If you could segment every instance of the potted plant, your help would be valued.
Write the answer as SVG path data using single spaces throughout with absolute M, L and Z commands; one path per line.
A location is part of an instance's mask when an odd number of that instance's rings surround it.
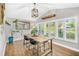
M 37 29 L 35 27 L 31 32 L 32 36 L 37 36 Z

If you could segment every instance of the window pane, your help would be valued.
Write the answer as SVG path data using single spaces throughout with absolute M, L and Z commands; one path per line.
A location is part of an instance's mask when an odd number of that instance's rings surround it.
M 74 40 L 75 38 L 75 21 L 73 20 L 67 20 L 66 23 L 66 35 L 67 39 L 69 39 Z
M 46 23 L 41 23 L 43 24 L 39 24 L 39 35 L 46 36 L 47 38 L 48 34 L 48 24 Z
M 58 24 L 58 37 L 63 38 L 64 36 L 64 25 L 62 21 L 59 21 Z
M 56 32 L 55 29 L 56 31 L 55 26 L 55 22 L 51 22 L 50 25 L 50 34 L 53 36 L 55 36 L 56 33 L 54 32 Z
M 42 35 L 44 34 L 44 24 L 39 24 L 39 34 Z
M 46 36 L 47 38 L 48 34 L 48 23 L 44 23 L 44 36 Z

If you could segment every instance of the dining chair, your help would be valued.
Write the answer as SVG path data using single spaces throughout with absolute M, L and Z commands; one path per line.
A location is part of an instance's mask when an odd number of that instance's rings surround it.
M 24 35 L 24 39 L 23 44 L 27 46 L 25 47 L 29 49 L 30 45 L 30 41 L 28 36 Z
M 38 50 L 37 46 L 38 42 L 31 38 L 30 39 L 30 45 L 31 43 L 30 47 L 32 51 L 32 55 L 37 55 L 38 51 L 36 50 Z

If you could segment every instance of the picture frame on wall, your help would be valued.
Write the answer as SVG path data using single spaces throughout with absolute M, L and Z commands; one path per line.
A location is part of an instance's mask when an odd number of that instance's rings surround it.
M 26 22 L 18 21 L 17 24 L 17 30 L 29 30 L 30 28 L 30 22 Z

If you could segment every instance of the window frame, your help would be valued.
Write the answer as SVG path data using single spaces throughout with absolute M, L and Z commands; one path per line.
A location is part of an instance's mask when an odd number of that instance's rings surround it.
M 44 24 L 42 25 L 46 24 L 44 23 L 48 24 L 48 28 L 49 27 L 49 23 L 47 22 L 40 22 L 42 23 L 38 23 L 38 30 L 38 34 L 41 36 L 44 36 L 44 32 L 43 35 L 40 34 L 42 33 L 39 33 L 40 32 L 39 29 L 40 24 Z M 49 36 L 49 28 L 48 29 L 48 38 Z M 44 30 L 43 29 L 43 31 L 44 31 Z
M 58 33 L 57 31 L 57 35 L 56 39 L 61 40 L 74 43 L 78 43 L 78 35 L 77 37 L 78 33 L 78 29 L 77 31 L 78 25 L 78 20 L 77 22 L 78 17 L 76 16 L 74 17 L 70 17 L 61 19 L 57 19 L 57 23 L 56 21 L 57 25 L 56 27 L 57 27 L 56 31 L 57 30 L 58 31 L 58 21 L 63 21 L 65 26 L 64 27 L 64 38 L 60 38 L 58 37 Z M 66 20 L 70 20 L 68 19 L 72 20 L 71 19 L 75 20 L 75 40 L 67 39 L 66 36 L 66 22 L 65 24 Z M 64 39 L 65 40 L 63 40 L 63 39 Z
M 55 37 L 57 37 L 57 32 L 56 34 L 57 30 L 55 30 L 55 36 L 53 36 L 51 34 L 50 26 L 52 22 L 54 22 L 55 24 L 55 29 L 57 29 L 56 24 L 56 21 L 52 20 L 54 21 L 51 21 L 49 23 L 49 37 L 52 37 L 50 36 Z
M 57 32 L 57 39 L 64 40 L 65 38 L 65 34 L 66 36 L 65 31 L 65 23 L 64 25 L 65 21 L 62 19 L 58 19 L 57 24 L 57 30 L 56 28 Z M 61 21 L 64 26 L 63 31 L 64 31 L 63 35 L 64 33 L 63 38 L 59 37 L 58 34 L 58 22 L 60 22 Z
M 61 40 L 69 42 L 76 43 L 78 42 L 78 20 L 77 22 L 78 18 L 77 16 L 72 16 L 74 17 L 70 17 L 59 19 L 57 19 L 49 21 L 43 22 L 39 22 L 38 25 L 39 27 L 39 24 L 44 24 L 44 23 L 48 24 L 48 38 L 54 38 L 58 40 Z M 74 40 L 68 39 L 66 37 L 66 21 L 70 19 L 71 21 L 71 19 L 75 20 L 75 39 Z M 64 30 L 63 28 L 64 32 L 63 38 L 58 37 L 58 21 L 62 21 L 64 25 Z M 51 22 L 55 22 L 55 24 L 56 32 L 55 30 L 56 35 L 54 36 L 50 35 L 51 33 L 50 28 L 50 24 Z M 45 34 L 41 35 L 41 36 L 45 36 L 43 35 Z M 40 35 L 39 31 L 38 33 Z M 37 29 L 39 30 L 39 28 Z
M 71 17 L 69 18 L 65 18 L 65 23 L 67 19 L 68 20 L 74 20 L 75 22 L 75 34 L 74 32 L 75 36 L 75 39 L 74 40 L 68 39 L 66 37 L 66 22 L 65 25 L 65 40 L 69 42 L 77 43 L 78 41 L 78 35 L 77 37 L 78 33 L 77 27 L 78 25 L 77 21 L 78 23 L 77 19 L 79 18 L 75 17 Z

